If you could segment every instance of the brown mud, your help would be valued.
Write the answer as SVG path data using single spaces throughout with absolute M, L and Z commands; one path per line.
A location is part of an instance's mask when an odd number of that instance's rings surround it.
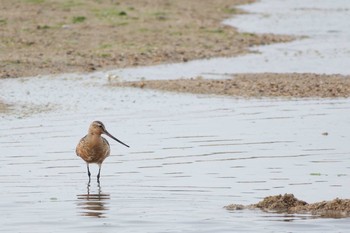
M 158 90 L 180 92 L 202 94 L 206 94 L 225 95 L 239 97 L 255 97 L 253 98 L 266 97 L 301 98 L 319 97 L 322 98 L 345 97 L 350 97 L 350 76 L 334 75 L 303 74 L 295 73 L 285 74 L 267 73 L 262 74 L 243 74 L 235 75 L 232 79 L 220 80 L 209 80 L 198 77 L 199 78 L 172 80 L 153 80 L 145 81 L 119 82 L 111 83 L 116 86 L 155 89 Z
M 244 206 L 246 205 L 232 204 L 224 207 L 232 211 L 236 210 L 249 209 L 260 209 L 267 212 L 272 212 L 294 214 L 310 214 L 319 216 L 324 217 L 333 218 L 350 217 L 350 199 L 341 199 L 337 198 L 333 200 L 329 201 L 324 201 L 313 203 L 308 203 L 299 199 L 295 198 L 293 194 L 283 194 L 285 195 L 269 196 L 258 203 Z

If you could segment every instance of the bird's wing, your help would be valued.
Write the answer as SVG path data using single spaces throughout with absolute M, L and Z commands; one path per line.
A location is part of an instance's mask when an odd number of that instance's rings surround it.
M 84 145 L 85 144 L 85 140 L 87 136 L 87 135 L 83 137 L 79 142 L 76 148 L 76 155 L 79 156 L 80 156 L 80 153 L 79 152 Z

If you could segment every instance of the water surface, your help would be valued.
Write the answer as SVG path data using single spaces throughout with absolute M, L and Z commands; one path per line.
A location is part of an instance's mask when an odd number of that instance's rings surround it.
M 346 99 L 273 100 L 269 99 L 249 100 L 222 97 L 142 91 L 131 89 L 109 88 L 104 79 L 44 78 L 1 80 L 3 98 L 18 104 L 14 113 L 2 116 L 0 140 L 1 156 L 0 161 L 0 203 L 2 214 L 0 231 L 5 232 L 179 232 L 232 232 L 233 228 L 240 232 L 321 232 L 330 231 L 345 232 L 348 228 L 349 219 L 314 219 L 310 216 L 269 214 L 258 211 L 226 211 L 223 206 L 233 203 L 247 204 L 254 203 L 269 195 L 292 193 L 297 197 L 309 202 L 349 197 L 349 121 L 350 101 Z M 131 146 L 126 148 L 110 140 L 112 153 L 102 166 L 101 186 L 96 183 L 97 166 L 91 166 L 93 175 L 91 186 L 87 186 L 86 164 L 75 155 L 75 147 L 79 139 L 85 135 L 88 126 L 92 120 L 102 120 L 110 132 Z M 49 105 L 51 110 L 31 113 L 29 109 Z M 31 106 L 33 100 L 38 106 Z

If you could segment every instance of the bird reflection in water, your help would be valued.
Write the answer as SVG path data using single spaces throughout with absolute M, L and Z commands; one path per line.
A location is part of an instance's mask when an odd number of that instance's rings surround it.
M 78 194 L 77 197 L 77 206 L 79 210 L 79 214 L 82 216 L 94 217 L 99 218 L 105 218 L 106 216 L 107 211 L 109 210 L 108 206 L 110 198 L 110 195 L 102 192 L 99 184 L 98 189 L 96 193 L 91 193 L 90 191 L 90 187 L 88 184 L 87 189 L 87 193 L 85 194 Z

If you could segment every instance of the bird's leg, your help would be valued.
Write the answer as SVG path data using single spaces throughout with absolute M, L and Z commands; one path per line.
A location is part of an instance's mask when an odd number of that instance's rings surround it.
M 89 169 L 89 165 L 87 162 L 87 170 L 89 179 L 89 183 L 90 185 L 91 178 L 91 174 Z
M 100 179 L 101 165 L 103 164 L 98 164 L 99 168 L 99 169 L 97 177 L 97 182 L 100 183 Z

